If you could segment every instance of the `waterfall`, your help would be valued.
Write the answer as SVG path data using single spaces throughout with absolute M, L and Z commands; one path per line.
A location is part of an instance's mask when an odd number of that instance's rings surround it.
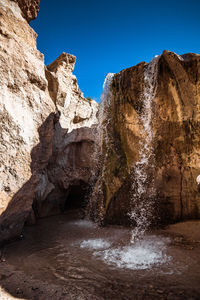
M 142 129 L 141 135 L 145 138 L 139 142 L 140 149 L 139 152 L 139 159 L 136 163 L 133 171 L 132 178 L 132 182 L 131 193 L 132 191 L 131 211 L 129 214 L 130 219 L 136 226 L 132 231 L 131 242 L 135 242 L 138 238 L 141 238 L 152 223 L 153 218 L 154 202 L 155 195 L 153 174 L 154 164 L 154 157 L 153 148 L 152 144 L 154 135 L 152 125 L 152 103 L 155 97 L 156 92 L 157 88 L 157 75 L 158 63 L 160 56 L 156 56 L 145 68 L 144 75 L 144 88 L 141 100 L 143 104 L 142 112 L 140 116 L 140 120 Z
M 112 94 L 111 85 L 113 81 L 114 73 L 108 73 L 104 81 L 103 88 L 103 93 L 102 91 L 100 106 L 98 118 L 99 122 L 98 135 L 98 140 L 99 144 L 101 147 L 102 149 L 103 143 L 102 137 L 104 140 L 105 144 L 107 144 L 108 140 L 108 133 L 107 128 L 110 122 L 109 114 L 108 112 L 110 105 L 110 100 L 112 96 Z
M 96 177 L 96 172 L 100 167 L 101 161 L 101 157 L 103 145 L 103 143 L 107 144 L 108 142 L 108 133 L 107 128 L 110 122 L 110 118 L 108 113 L 110 105 L 110 100 L 112 96 L 111 86 L 113 79 L 114 74 L 112 73 L 108 73 L 104 81 L 103 87 L 103 91 L 101 96 L 101 100 L 98 115 L 98 125 L 96 135 L 96 146 L 94 150 L 93 157 L 93 158 L 96 163 L 96 167 L 93 171 L 93 172 L 92 176 Z
M 97 238 L 93 236 L 89 239 L 80 242 L 80 249 L 89 249 L 93 256 L 102 260 L 109 265 L 135 270 L 143 270 L 152 268 L 154 266 L 160 265 L 170 261 L 171 257 L 166 254 L 166 245 L 170 242 L 166 239 L 157 238 L 155 235 L 148 236 L 144 236 L 145 231 L 150 227 L 153 217 L 153 209 L 154 189 L 152 172 L 154 168 L 154 161 L 153 148 L 152 144 L 154 136 L 152 128 L 152 103 L 155 97 L 157 85 L 157 69 L 159 57 L 158 57 L 145 67 L 144 78 L 144 88 L 142 98 L 143 108 L 140 117 L 140 123 L 142 130 L 141 134 L 144 138 L 140 143 L 139 158 L 133 169 L 132 180 L 133 183 L 131 188 L 132 196 L 132 205 L 129 217 L 136 225 L 135 229 L 131 231 L 131 240 L 128 239 L 126 244 L 120 242 L 125 236 L 123 231 L 123 238 L 112 233 L 112 238 L 103 237 L 99 236 L 99 230 Z M 108 74 L 104 82 L 98 118 L 99 124 L 96 136 L 97 144 L 94 153 L 94 158 L 96 161 L 96 168 L 94 168 L 94 181 L 93 190 L 90 202 L 90 212 L 96 212 L 95 220 L 99 222 L 103 221 L 105 213 L 104 200 L 102 185 L 102 178 L 108 163 L 109 157 L 107 153 L 112 145 L 113 141 L 111 117 L 111 106 L 113 74 Z M 148 199 L 145 197 L 148 190 L 149 195 Z M 134 242 L 134 246 L 130 244 Z
M 102 161 L 102 157 L 103 145 L 108 145 L 109 139 L 111 138 L 107 129 L 110 123 L 110 118 L 109 114 L 110 102 L 112 95 L 111 85 L 114 77 L 114 73 L 108 73 L 104 81 L 103 86 L 103 91 L 101 95 L 101 99 L 100 104 L 98 115 L 98 126 L 95 133 L 96 137 L 96 142 L 93 154 L 92 159 L 95 163 L 95 167 L 92 171 L 91 176 L 91 192 L 89 196 L 89 202 L 86 214 L 89 215 L 97 209 L 98 211 L 98 221 L 102 222 L 104 209 L 102 201 L 98 202 L 98 195 L 102 195 L 101 175 L 100 177 L 98 173 L 103 172 L 104 164 Z M 104 159 L 108 158 L 106 155 Z M 94 204 L 96 206 L 94 209 Z

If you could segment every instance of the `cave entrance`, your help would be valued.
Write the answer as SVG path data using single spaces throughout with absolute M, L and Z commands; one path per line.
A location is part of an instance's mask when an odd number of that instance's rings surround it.
M 80 209 L 80 208 L 84 209 L 87 206 L 89 189 L 89 185 L 83 181 L 79 181 L 79 182 L 73 184 L 69 187 L 67 196 L 65 200 L 64 207 L 64 211 L 75 209 Z

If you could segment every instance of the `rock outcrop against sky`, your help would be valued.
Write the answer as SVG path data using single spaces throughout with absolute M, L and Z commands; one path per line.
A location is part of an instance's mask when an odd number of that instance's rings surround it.
M 37 16 L 40 6 L 40 0 L 12 0 L 15 1 L 17 3 L 21 10 L 22 16 L 26 19 L 28 23 L 32 20 L 34 20 Z
M 128 214 L 136 204 L 134 199 L 138 182 L 138 171 L 144 176 L 142 169 L 146 169 L 145 188 L 142 197 L 146 207 L 151 196 L 153 187 L 155 212 L 158 222 L 166 223 L 181 220 L 200 217 L 200 199 L 196 179 L 200 172 L 200 55 L 194 54 L 188 54 L 180 56 L 168 51 L 164 51 L 157 61 L 156 90 L 151 105 L 151 118 L 148 125 L 150 130 L 151 137 L 148 136 L 148 128 L 144 129 L 144 113 L 145 103 L 148 99 L 144 92 L 146 91 L 144 75 L 148 64 L 142 63 L 118 73 L 114 77 L 111 89 L 110 105 L 108 110 L 107 137 L 107 143 L 103 143 L 103 154 L 104 158 L 102 172 L 97 185 L 101 185 L 102 194 L 95 194 L 94 205 L 100 206 L 100 211 L 104 207 L 104 214 L 106 221 L 114 223 L 128 223 Z M 151 147 L 151 157 L 138 169 L 138 163 L 141 159 L 141 153 L 148 152 Z M 150 146 L 146 141 L 151 138 Z M 143 161 L 148 157 L 144 155 Z

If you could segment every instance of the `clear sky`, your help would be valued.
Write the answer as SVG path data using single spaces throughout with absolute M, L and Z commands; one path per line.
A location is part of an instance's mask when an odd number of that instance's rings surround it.
M 39 35 L 37 40 L 38 48 L 45 56 L 45 63 L 48 64 L 54 60 L 63 52 L 74 54 L 77 58 L 74 74 L 77 76 L 79 85 L 85 96 L 90 96 L 98 100 L 102 91 L 102 87 L 105 76 L 109 72 L 115 73 L 132 66 L 142 61 L 149 61 L 156 55 L 161 54 L 166 49 L 181 54 L 189 52 L 200 53 L 200 0 L 171 0 L 163 1 L 154 0 L 150 1 L 146 0 L 73 0 L 41 0 L 41 5 L 39 14 L 36 20 L 32 21 L 31 25 Z

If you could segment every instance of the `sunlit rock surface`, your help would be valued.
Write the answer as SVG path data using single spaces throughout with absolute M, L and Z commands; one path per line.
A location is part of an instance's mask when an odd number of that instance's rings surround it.
M 34 203 L 36 214 L 40 217 L 62 212 L 67 209 L 82 207 L 86 205 L 84 202 L 91 183 L 91 173 L 95 166 L 95 162 L 93 156 L 96 131 L 98 104 L 94 100 L 89 101 L 83 97 L 83 95 L 78 86 L 76 77 L 72 73 L 76 58 L 72 55 L 62 53 L 59 58 L 47 67 L 46 72 L 49 90 L 52 100 L 56 103 L 58 120 L 55 124 L 53 142 L 53 153 L 48 165 L 41 178 L 39 188 Z
M 148 125 L 152 132 L 151 147 L 152 155 L 147 164 L 144 163 L 143 167 L 147 176 L 145 190 L 141 191 L 142 196 L 140 200 L 144 202 L 143 208 L 148 212 L 148 203 L 152 195 L 152 186 L 154 200 L 153 207 L 156 217 L 154 222 L 172 222 L 189 218 L 200 218 L 200 197 L 197 186 L 196 179 L 200 171 L 200 55 L 194 54 L 188 54 L 180 56 L 165 50 L 158 60 L 157 73 L 156 91 L 151 104 L 151 119 Z M 136 66 L 122 71 L 115 75 L 111 87 L 112 96 L 109 98 L 110 104 L 108 111 L 108 117 L 110 121 L 106 124 L 105 132 L 109 138 L 107 142 L 102 144 L 103 158 L 102 178 L 100 176 L 95 188 L 103 193 L 94 195 L 97 199 L 93 199 L 93 210 L 100 211 L 104 217 L 104 221 L 115 223 L 129 223 L 129 212 L 134 210 L 137 203 L 134 189 L 137 185 L 136 163 L 141 159 L 140 152 L 150 151 L 146 148 L 146 141 L 149 137 L 148 130 L 144 132 L 144 110 L 146 98 L 144 94 L 144 74 L 148 65 L 142 62 Z
M 52 157 L 56 157 L 57 168 L 66 173 L 68 178 L 72 181 L 75 172 L 77 180 L 83 177 L 86 182 L 89 176 L 81 176 L 77 170 L 77 163 L 70 169 L 65 170 L 66 162 L 77 153 L 80 161 L 84 161 L 88 149 L 93 143 L 92 126 L 96 121 L 97 104 L 93 101 L 89 102 L 84 98 L 78 87 L 75 77 L 72 73 L 75 61 L 75 57 L 64 53 L 46 69 L 43 55 L 36 49 L 36 34 L 27 22 L 37 16 L 39 1 L 17 1 L 3 0 L 0 4 L 0 68 L 1 72 L 0 81 L 0 241 L 6 240 L 20 234 L 22 228 L 29 214 L 28 223 L 35 223 L 35 212 L 40 215 L 40 204 L 55 188 L 56 184 L 47 173 L 47 164 L 53 169 Z M 56 95 L 52 95 L 51 88 L 51 83 L 59 88 Z M 45 208 L 45 216 L 50 209 Z M 59 174 L 56 168 L 56 174 L 58 180 Z M 66 186 L 68 179 L 64 178 Z M 49 74 L 54 79 L 49 79 Z M 32 207 L 37 210 L 32 212 Z M 87 155 L 87 167 L 89 163 Z
M 49 95 L 48 88 L 48 83 L 45 75 L 43 55 L 36 48 L 36 34 L 21 15 L 21 11 L 16 2 L 10 1 L 2 1 L 0 7 L 0 68 L 1 72 L 0 81 L 0 112 L 1 116 L 0 121 L 1 132 L 0 143 L 0 184 L 1 188 L 0 195 L 0 220 L 1 228 L 0 239 L 7 239 L 14 232 L 19 232 L 31 207 L 36 186 L 39 179 L 38 174 L 39 169 L 43 168 L 51 155 L 51 151 L 46 144 L 51 143 L 51 137 L 53 133 L 53 116 L 48 116 L 55 110 L 55 106 Z M 46 136 L 43 141 L 46 145 L 46 152 L 36 151 L 34 156 L 33 150 L 40 142 L 38 128 L 45 123 L 41 131 L 45 131 Z M 39 158 L 42 154 L 42 160 L 33 171 L 32 165 L 32 161 Z

